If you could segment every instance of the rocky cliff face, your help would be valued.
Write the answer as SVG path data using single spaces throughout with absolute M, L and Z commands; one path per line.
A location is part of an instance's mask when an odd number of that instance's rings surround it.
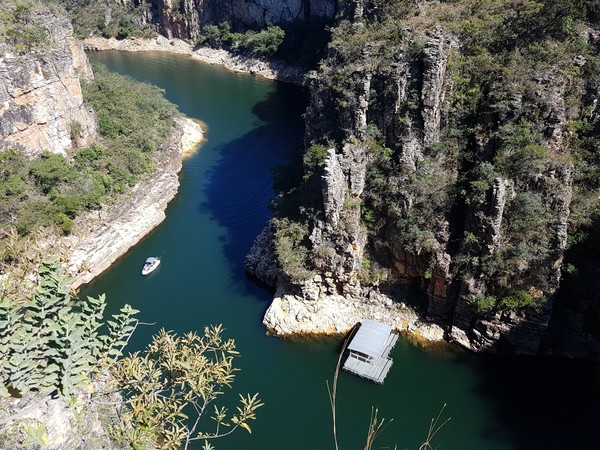
M 28 155 L 33 156 L 45 151 L 64 154 L 70 148 L 85 146 L 96 140 L 95 119 L 92 111 L 83 104 L 80 80 L 92 78 L 92 72 L 82 47 L 74 38 L 72 28 L 67 18 L 48 13 L 35 18 L 47 32 L 47 40 L 44 46 L 28 51 L 20 51 L 7 44 L 0 44 L 0 148 L 21 147 Z
M 234 30 L 243 30 L 254 27 L 262 28 L 271 23 L 281 25 L 298 20 L 303 21 L 315 17 L 331 18 L 335 16 L 338 8 L 338 0 L 284 0 L 280 1 L 266 0 L 247 1 L 243 0 L 236 0 L 225 2 L 218 0 L 144 0 L 140 1 L 126 0 L 135 5 L 147 5 L 141 11 L 150 11 L 150 15 L 143 20 L 149 20 L 158 25 L 159 32 L 169 38 L 177 38 L 194 41 L 198 39 L 203 26 L 209 24 L 219 24 L 225 21 L 229 22 Z
M 2 440 L 3 448 L 7 450 L 18 450 L 26 447 L 29 436 L 25 430 L 34 425 L 44 431 L 39 440 L 44 444 L 37 447 L 46 450 L 59 450 L 85 448 L 91 450 L 98 450 L 111 448 L 115 445 L 107 431 L 103 429 L 101 420 L 105 418 L 107 411 L 90 402 L 91 392 L 82 388 L 79 393 L 71 398 L 69 405 L 64 399 L 45 396 L 28 396 L 23 398 L 4 400 L 5 413 L 1 422 L 2 428 Z
M 363 296 L 371 292 L 412 282 L 429 298 L 423 315 L 445 328 L 446 338 L 474 350 L 535 354 L 542 351 L 552 314 L 569 234 L 574 232 L 581 217 L 573 213 L 573 192 L 581 192 L 573 165 L 579 156 L 571 123 L 584 118 L 586 98 L 585 59 L 561 47 L 553 62 L 525 62 L 516 54 L 472 57 L 470 44 L 454 32 L 458 27 L 433 18 L 435 4 L 430 4 L 427 17 L 413 10 L 414 19 L 402 19 L 391 25 L 367 7 L 354 9 L 354 20 L 342 21 L 334 31 L 329 59 L 310 78 L 311 102 L 307 112 L 307 147 L 318 142 L 330 146 L 322 171 L 322 204 L 310 222 L 310 266 L 317 275 L 288 291 L 302 293 L 297 300 L 307 302 L 306 291 L 324 294 Z M 272 307 L 281 317 L 281 294 Z M 493 58 L 504 58 L 504 66 L 496 64 Z M 266 322 L 274 322 L 268 311 Z

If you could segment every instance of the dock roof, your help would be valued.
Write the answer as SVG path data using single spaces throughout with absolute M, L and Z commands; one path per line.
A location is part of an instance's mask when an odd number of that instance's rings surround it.
M 386 324 L 372 320 L 365 320 L 347 348 L 351 351 L 359 352 L 371 357 L 377 357 L 381 355 L 390 334 L 392 327 Z

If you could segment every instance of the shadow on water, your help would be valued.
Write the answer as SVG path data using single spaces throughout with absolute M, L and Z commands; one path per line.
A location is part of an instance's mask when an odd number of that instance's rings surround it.
M 550 332 L 545 341 L 545 345 L 550 348 L 553 353 L 569 355 L 577 354 L 600 359 L 600 219 L 596 218 L 589 226 L 579 230 L 577 234 L 571 237 L 574 242 L 565 253 L 560 286 L 556 294 L 550 326 Z
M 517 356 L 483 355 L 477 360 L 477 368 L 482 380 L 478 393 L 494 407 L 495 413 L 512 435 L 512 447 L 519 450 L 539 448 L 554 450 L 568 448 L 582 450 L 600 449 L 596 428 L 600 422 L 600 365 L 597 358 L 588 360 L 570 358 L 562 356 Z M 579 280 L 566 273 L 552 306 L 552 317 L 548 328 L 542 328 L 543 337 L 541 353 L 562 354 L 576 353 L 580 349 L 578 342 L 586 342 L 586 337 L 598 332 L 597 326 L 585 331 L 581 325 L 573 326 L 586 313 L 592 318 L 591 308 L 598 286 L 598 250 L 600 241 L 596 232 L 592 239 L 585 242 L 584 248 L 575 247 L 567 253 L 566 262 L 574 261 L 580 267 Z M 535 338 L 535 329 L 528 323 L 511 330 L 506 337 L 506 341 L 525 342 Z M 595 354 L 589 351 L 588 356 Z
M 270 173 L 266 168 L 287 162 L 293 150 L 302 144 L 303 124 L 301 116 L 306 106 L 306 92 L 300 87 L 278 83 L 275 88 L 265 99 L 254 106 L 252 112 L 265 124 L 218 148 L 219 158 L 207 174 L 209 180 L 205 188 L 206 198 L 200 205 L 200 212 L 211 215 L 220 226 L 228 230 L 223 237 L 223 250 L 234 278 L 239 279 L 245 277 L 243 264 L 244 258 L 253 242 L 271 216 L 270 203 L 275 198 Z M 247 283 L 238 283 L 244 291 L 253 292 L 257 289 L 265 289 L 264 285 L 257 283 L 251 277 L 247 277 Z
M 491 410 L 500 427 L 484 431 L 484 439 L 504 443 L 509 449 L 520 450 L 540 449 L 551 450 L 568 449 L 589 450 L 600 448 L 595 430 L 600 421 L 600 410 L 597 405 L 600 398 L 600 366 L 597 361 L 574 359 L 560 356 L 489 354 L 477 354 L 455 359 L 458 363 L 470 366 L 479 375 L 472 392 L 482 399 Z M 516 326 L 503 339 L 508 340 L 522 340 L 532 330 L 526 326 Z M 499 345 L 500 350 L 512 347 Z M 496 434 L 499 429 L 503 432 Z
M 477 358 L 477 366 L 481 384 L 476 389 L 476 393 L 486 399 L 498 420 L 502 421 L 507 434 L 503 436 L 488 436 L 494 439 L 500 438 L 510 443 L 510 448 L 517 450 L 544 449 L 548 450 L 569 448 L 583 450 L 599 448 L 595 430 L 600 420 L 600 413 L 597 402 L 600 398 L 600 371 L 597 364 L 589 361 L 573 360 L 556 357 L 539 357 L 482 355 Z

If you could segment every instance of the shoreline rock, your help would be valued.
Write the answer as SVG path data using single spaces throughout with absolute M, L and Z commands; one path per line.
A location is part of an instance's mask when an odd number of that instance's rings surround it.
M 185 41 L 176 38 L 170 39 L 159 35 L 153 38 L 130 38 L 119 40 L 114 38 L 90 37 L 84 39 L 84 49 L 91 51 L 114 50 L 133 52 L 141 52 L 158 51 L 186 55 L 196 60 L 213 65 L 218 65 L 235 72 L 246 73 L 257 75 L 270 79 L 301 85 L 303 80 L 304 72 L 301 68 L 292 66 L 281 61 L 266 61 L 255 58 L 233 54 L 223 49 L 216 49 L 205 47 L 195 49 L 194 46 Z
M 263 319 L 263 323 L 269 334 L 285 338 L 291 338 L 300 336 L 331 335 L 339 335 L 348 333 L 355 324 L 367 320 L 375 320 L 387 323 L 397 332 L 405 332 L 423 341 L 430 343 L 438 343 L 445 342 L 443 329 L 438 325 L 422 321 L 422 319 L 414 309 L 400 301 L 382 293 L 371 291 L 368 297 L 357 298 L 339 295 L 319 295 L 314 301 L 286 293 L 285 289 L 279 288 Z
M 182 160 L 185 160 L 195 154 L 199 149 L 200 144 L 206 140 L 204 136 L 207 126 L 200 120 L 183 116 L 177 119 L 176 118 L 178 125 L 182 128 L 183 132 L 181 139 L 181 146 Z
M 288 339 L 342 335 L 347 333 L 356 323 L 370 319 L 388 323 L 396 331 L 408 334 L 413 341 L 423 345 L 441 344 L 446 345 L 445 332 L 441 326 L 426 321 L 411 307 L 404 303 L 407 296 L 406 289 L 383 293 L 377 289 L 361 288 L 349 290 L 343 295 L 333 293 L 328 290 L 320 274 L 302 283 L 301 294 L 295 296 L 281 275 L 275 252 L 274 239 L 275 228 L 272 221 L 269 221 L 255 240 L 243 263 L 247 273 L 276 290 L 274 297 L 263 318 L 263 324 L 269 334 Z
M 165 211 L 169 202 L 176 196 L 179 185 L 178 174 L 182 167 L 182 161 L 185 154 L 189 155 L 192 149 L 196 148 L 203 139 L 202 127 L 195 121 L 186 117 L 178 117 L 174 132 L 163 156 L 163 163 L 159 165 L 154 173 L 149 175 L 130 191 L 117 198 L 115 202 L 83 216 L 76 221 L 76 234 L 62 238 L 61 244 L 67 249 L 67 273 L 74 278 L 72 285 L 73 290 L 91 281 L 109 267 L 159 225 L 166 218 Z

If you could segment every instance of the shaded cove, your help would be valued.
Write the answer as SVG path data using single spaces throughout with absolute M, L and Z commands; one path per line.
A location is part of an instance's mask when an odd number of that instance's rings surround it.
M 141 311 L 140 320 L 156 325 L 138 327 L 128 350 L 141 349 L 160 328 L 177 331 L 202 330 L 207 324 L 224 324 L 226 337 L 235 338 L 241 355 L 235 362 L 239 370 L 229 398 L 236 399 L 238 393 L 258 392 L 265 403 L 249 435 L 243 430 L 215 443 L 220 450 L 257 449 L 334 449 L 326 381 L 333 378 L 340 343 L 338 339 L 298 342 L 285 341 L 266 335 L 261 320 L 272 296 L 244 276 L 242 260 L 270 214 L 268 204 L 274 196 L 271 186 L 271 167 L 287 160 L 291 152 L 303 143 L 303 123 L 301 115 L 306 105 L 306 93 L 299 87 L 234 73 L 180 56 L 157 53 L 136 53 L 101 52 L 90 54 L 91 59 L 104 63 L 112 70 L 158 85 L 183 113 L 207 123 L 206 140 L 197 154 L 184 163 L 179 194 L 169 205 L 165 221 L 95 281 L 82 289 L 82 296 L 106 293 L 112 314 L 127 301 Z M 600 397 L 600 376 L 597 365 L 587 362 L 545 358 L 523 358 L 474 355 L 454 350 L 426 351 L 401 338 L 392 354 L 395 363 L 382 387 L 342 372 L 338 388 L 338 435 L 341 449 L 363 449 L 372 406 L 379 408 L 379 417 L 394 419 L 372 448 L 417 449 L 426 436 L 429 422 L 446 402 L 445 417 L 452 417 L 433 441 L 441 449 L 598 449 L 594 426 L 600 422 L 600 414 L 596 404 Z M 147 278 L 139 273 L 146 256 L 161 256 L 161 266 Z

